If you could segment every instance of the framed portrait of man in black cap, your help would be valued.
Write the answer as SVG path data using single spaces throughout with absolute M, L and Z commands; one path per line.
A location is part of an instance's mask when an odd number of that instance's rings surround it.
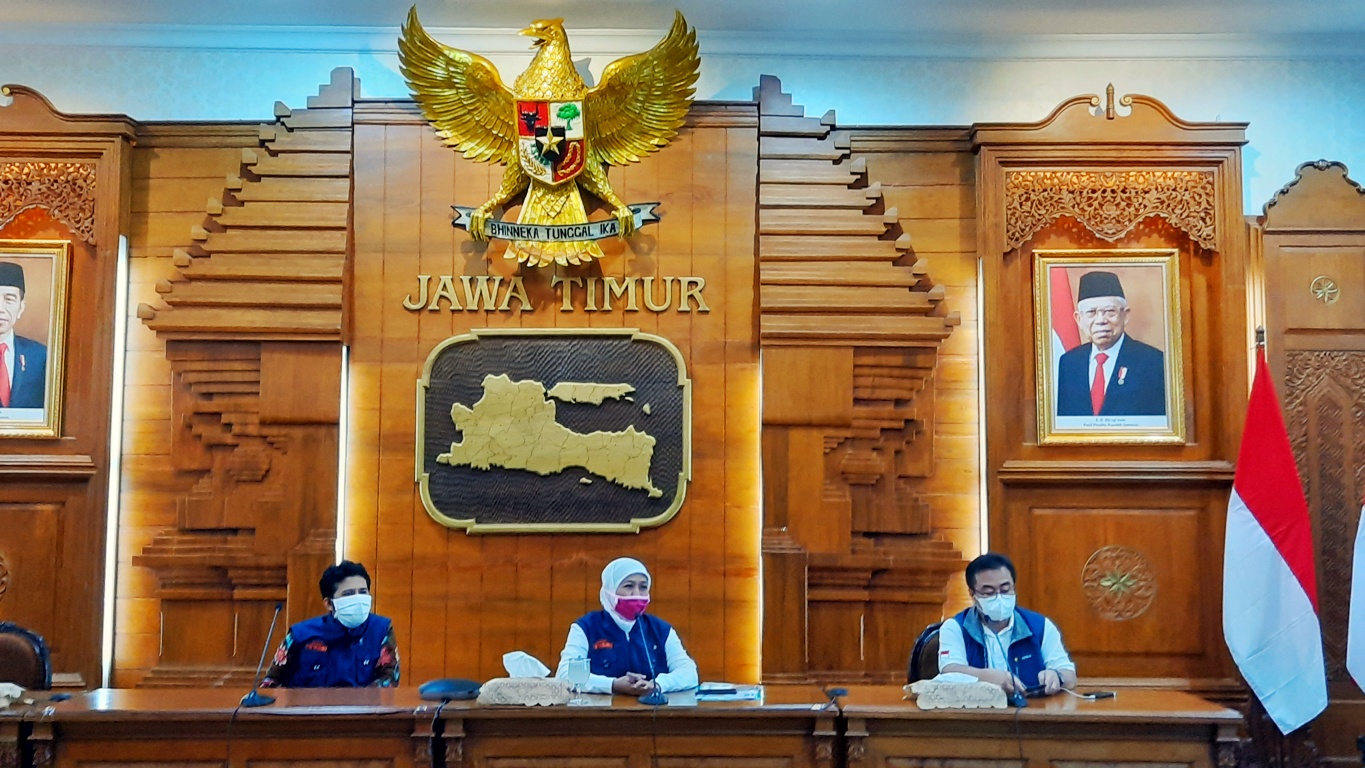
M 1118 249 L 1110 250 L 1035 250 L 1035 332 L 1038 378 L 1037 393 L 1040 443 L 1184 443 L 1185 431 L 1178 252 L 1170 249 Z
M 62 404 L 64 345 L 69 257 L 69 243 L 62 241 L 24 241 L 0 240 L 0 437 L 59 437 Z

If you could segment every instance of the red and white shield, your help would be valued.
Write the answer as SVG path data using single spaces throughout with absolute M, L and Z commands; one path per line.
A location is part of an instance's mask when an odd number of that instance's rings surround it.
M 544 183 L 557 184 L 577 176 L 585 166 L 586 150 L 583 101 L 526 101 L 517 101 L 518 157 L 522 169 L 534 178 Z

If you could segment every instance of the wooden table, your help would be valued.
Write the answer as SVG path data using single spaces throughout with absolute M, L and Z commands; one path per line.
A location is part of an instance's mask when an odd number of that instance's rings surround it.
M 692 694 L 670 696 L 671 705 L 655 708 L 639 704 L 633 697 L 587 697 L 610 707 L 486 708 L 466 702 L 451 703 L 443 715 L 447 766 L 469 768 L 674 768 L 834 768 L 836 756 L 838 711 L 815 686 L 768 686 L 761 702 L 707 702 L 697 705 Z
M 219 689 L 175 689 L 99 690 L 73 696 L 72 700 L 0 715 L 0 749 L 7 724 L 18 718 L 32 725 L 24 768 L 400 768 L 598 768 L 673 768 L 722 765 L 740 768 L 834 768 L 838 713 L 818 687 L 785 686 L 768 690 L 763 701 L 691 704 L 679 696 L 676 705 L 656 708 L 641 705 L 632 697 L 598 697 L 596 707 L 481 707 L 473 702 L 451 702 L 438 714 L 438 704 L 420 700 L 415 689 L 301 690 L 275 691 L 279 701 L 266 707 L 234 711 L 242 692 Z
M 999 710 L 922 710 L 903 698 L 899 689 L 887 686 L 854 686 L 845 700 L 847 768 L 916 768 L 962 766 L 985 768 L 1097 768 L 1101 766 L 1211 768 L 1236 764 L 1241 714 L 1181 691 L 1132 688 L 1119 689 L 1116 698 L 1088 702 L 1064 694 L 1030 701 L 1028 708 Z
M 432 713 L 414 689 L 333 689 L 274 691 L 279 701 L 266 707 L 236 710 L 242 690 L 214 689 L 102 689 L 74 695 L 69 701 L 52 704 L 35 717 L 31 738 L 32 768 L 55 765 L 63 768 L 133 766 L 141 768 L 279 768 L 306 764 L 315 768 L 429 768 Z
M 265 708 L 234 710 L 242 692 L 219 689 L 99 690 L 75 695 L 70 701 L 16 708 L 0 713 L 0 751 L 17 742 L 17 759 L 3 762 L 23 768 L 360 768 L 904 768 L 970 766 L 985 768 L 1094 768 L 1098 766 L 1211 768 L 1235 746 L 1239 715 L 1180 691 L 1123 689 L 1116 700 L 1084 702 L 1066 697 L 1036 700 L 1024 711 L 921 711 L 894 686 L 855 686 L 844 700 L 842 716 L 814 686 L 768 686 L 762 701 L 692 704 L 677 695 L 672 705 L 654 709 L 626 697 L 598 698 L 599 707 L 481 707 L 472 702 L 452 702 L 443 709 L 419 699 L 415 688 L 276 691 L 279 701 Z

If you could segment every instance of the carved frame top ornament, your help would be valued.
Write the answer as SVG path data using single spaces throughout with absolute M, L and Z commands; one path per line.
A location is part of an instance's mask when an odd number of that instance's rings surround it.
M 1263 208 L 1260 222 L 1265 234 L 1293 236 L 1300 233 L 1338 231 L 1342 221 L 1358 221 L 1365 212 L 1365 188 L 1350 176 L 1349 169 L 1342 162 L 1320 159 L 1299 165 L 1292 180 L 1275 193 Z
M 1296 169 L 1294 179 L 1281 187 L 1263 207 L 1263 214 L 1268 213 L 1269 209 L 1277 205 L 1296 186 L 1302 181 L 1306 172 L 1311 170 L 1323 173 L 1330 171 L 1339 171 L 1342 178 L 1348 187 L 1361 195 L 1365 195 L 1365 189 L 1357 182 L 1349 177 L 1349 168 L 1342 162 L 1323 159 L 1301 163 Z
M 977 181 L 980 192 L 979 245 L 985 252 L 1004 254 L 1019 248 L 1062 215 L 1073 217 L 1098 238 L 1112 242 L 1129 235 L 1148 217 L 1163 218 L 1205 250 L 1226 255 L 1239 249 L 1241 184 L 1240 153 L 1246 142 L 1246 123 L 1190 122 L 1177 117 L 1165 104 L 1149 96 L 1130 94 L 1117 98 L 1111 84 L 1102 94 L 1085 94 L 1065 100 L 1043 120 L 1032 123 L 977 123 L 969 134 L 977 157 Z
M 47 162 L 0 162 L 0 227 L 7 225 L 23 212 L 33 208 L 45 208 L 53 218 L 68 226 L 82 241 L 95 244 L 96 163 L 51 161 Z
M 1165 219 L 1205 249 L 1216 250 L 1217 197 L 1214 173 L 1210 171 L 1175 170 L 1062 171 L 1054 170 L 1006 170 L 1004 183 L 1006 245 L 1008 249 L 1019 248 L 1042 229 L 1064 215 L 1073 217 L 1099 238 L 1112 242 L 1120 239 L 1147 217 L 1158 216 Z

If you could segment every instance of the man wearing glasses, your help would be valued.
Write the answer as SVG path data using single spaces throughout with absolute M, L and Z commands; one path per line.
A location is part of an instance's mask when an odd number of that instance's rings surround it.
M 987 552 L 967 564 L 965 578 L 975 604 L 942 623 L 940 630 L 939 670 L 944 673 L 965 673 L 1000 686 L 1010 695 L 1016 691 L 1050 695 L 1076 686 L 1076 669 L 1063 644 L 1060 632 L 1053 622 L 1042 615 L 1015 605 L 1015 569 L 1011 561 L 1002 555 Z
M 1091 340 L 1066 352 L 1058 362 L 1057 416 L 1161 416 L 1166 414 L 1164 352 L 1125 334 L 1130 311 L 1120 280 L 1114 272 L 1092 271 L 1080 277 L 1075 317 L 1079 327 Z

